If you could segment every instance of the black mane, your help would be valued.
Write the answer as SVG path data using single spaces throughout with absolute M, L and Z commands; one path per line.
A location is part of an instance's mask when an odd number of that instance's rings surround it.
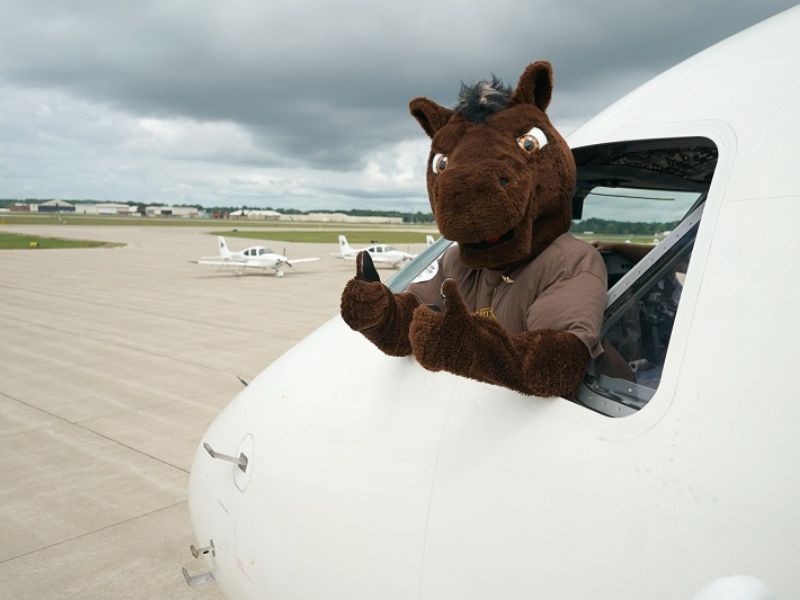
M 506 108 L 510 102 L 512 91 L 510 87 L 504 85 L 502 81 L 493 74 L 491 81 L 481 80 L 471 85 L 467 85 L 461 82 L 458 103 L 453 110 L 472 123 L 481 123 L 490 115 Z

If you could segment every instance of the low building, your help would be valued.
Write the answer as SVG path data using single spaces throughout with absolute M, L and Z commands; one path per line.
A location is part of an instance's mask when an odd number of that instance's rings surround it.
M 55 199 L 41 202 L 37 205 L 37 211 L 43 213 L 71 213 L 75 212 L 75 206 L 72 204 L 63 200 Z
M 275 221 L 280 220 L 282 214 L 272 210 L 252 209 L 240 209 L 229 213 L 228 212 L 227 218 L 237 218 L 239 219 L 244 218 L 252 220 L 264 220 Z
M 403 224 L 403 217 L 375 216 L 353 216 L 340 213 L 310 213 L 308 214 L 280 214 L 280 221 L 301 222 L 347 223 L 395 224 Z
M 97 211 L 99 215 L 129 215 L 137 213 L 137 207 L 125 204 L 111 203 L 104 203 L 102 204 L 97 204 Z
M 125 216 L 137 214 L 137 207 L 126 204 L 118 203 L 94 203 L 92 204 L 81 204 L 76 207 L 76 213 L 88 215 L 123 215 Z
M 200 216 L 200 210 L 195 207 L 189 206 L 147 206 L 145 209 L 146 216 L 151 217 L 172 217 L 191 218 Z

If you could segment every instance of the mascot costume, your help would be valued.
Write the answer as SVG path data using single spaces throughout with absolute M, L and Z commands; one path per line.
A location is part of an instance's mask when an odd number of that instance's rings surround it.
M 540 61 L 527 66 L 514 92 L 496 78 L 462 87 L 457 107 L 449 110 L 424 97 L 411 100 L 410 111 L 432 141 L 427 173 L 429 199 L 438 228 L 444 237 L 457 242 L 441 257 L 435 277 L 410 285 L 404 293 L 394 294 L 381 283 L 367 253 L 358 255 L 356 277 L 348 282 L 342 294 L 341 313 L 346 323 L 390 356 L 414 355 L 424 369 L 445 371 L 537 396 L 572 396 L 580 383 L 590 356 L 600 355 L 599 338 L 607 290 L 605 265 L 597 250 L 567 233 L 571 223 L 571 200 L 575 185 L 576 169 L 571 151 L 545 114 L 552 93 L 552 69 L 548 62 Z

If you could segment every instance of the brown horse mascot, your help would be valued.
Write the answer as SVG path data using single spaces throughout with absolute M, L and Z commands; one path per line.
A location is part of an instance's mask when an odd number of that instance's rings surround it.
M 600 354 L 599 338 L 606 295 L 606 269 L 596 249 L 570 236 L 571 200 L 575 184 L 575 164 L 570 150 L 545 113 L 552 94 L 552 70 L 548 61 L 528 65 L 513 92 L 496 78 L 469 86 L 463 84 L 456 108 L 447 109 L 424 97 L 411 100 L 410 111 L 432 140 L 427 173 L 429 200 L 442 236 L 457 242 L 439 260 L 437 273 L 428 280 L 414 283 L 403 293 L 394 294 L 381 283 L 367 254 L 358 256 L 356 277 L 347 283 L 342 295 L 341 314 L 351 328 L 362 333 L 382 351 L 395 357 L 413 354 L 422 366 L 433 371 L 441 370 L 538 396 L 572 396 L 581 380 L 590 357 Z

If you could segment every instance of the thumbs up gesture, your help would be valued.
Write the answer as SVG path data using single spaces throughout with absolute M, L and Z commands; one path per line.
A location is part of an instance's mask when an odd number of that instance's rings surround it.
M 371 328 L 381 323 L 392 299 L 390 290 L 380 282 L 380 277 L 369 254 L 365 251 L 360 251 L 356 258 L 356 276 L 348 282 L 343 291 L 341 301 L 341 314 L 346 323 L 355 331 L 363 331 Z
M 478 330 L 474 323 L 475 319 L 490 320 L 470 313 L 459 293 L 456 282 L 448 278 L 442 285 L 442 293 L 444 301 L 444 312 L 440 312 L 426 305 L 421 305 L 415 310 L 409 333 L 412 349 L 417 361 L 426 369 L 434 371 L 445 370 L 460 373 L 472 359 L 472 354 L 469 350 L 474 343 Z

